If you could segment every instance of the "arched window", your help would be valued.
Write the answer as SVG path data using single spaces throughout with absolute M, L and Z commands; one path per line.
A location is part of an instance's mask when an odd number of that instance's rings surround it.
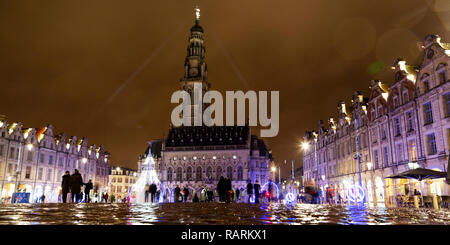
M 243 179 L 243 170 L 241 166 L 239 166 L 237 172 L 237 177 L 239 181 L 242 181 Z
M 428 74 L 424 74 L 421 79 L 423 86 L 423 92 L 425 93 L 429 91 L 430 87 L 429 80 L 429 76 Z
M 182 168 L 180 167 L 178 167 L 176 171 L 176 180 L 178 181 L 182 181 Z
M 450 117 L 450 92 L 448 93 L 447 93 L 443 96 L 444 100 L 445 116 L 446 117 Z
M 172 181 L 172 168 L 169 167 L 167 171 L 167 179 L 168 181 Z
M 206 175 L 208 178 L 212 178 L 212 168 L 209 166 L 207 169 Z
M 219 180 L 222 175 L 222 171 L 223 172 L 221 167 L 218 167 L 217 170 L 216 175 L 216 179 Z
M 186 175 L 186 179 L 187 181 L 191 181 L 192 179 L 192 167 L 188 166 L 190 167 L 187 167 Z
M 234 178 L 232 178 L 233 176 L 232 170 L 233 171 L 231 166 L 228 166 L 227 169 L 227 178 L 231 180 Z
M 404 104 L 408 102 L 409 102 L 408 90 L 405 89 L 403 92 L 403 102 Z
M 201 181 L 202 179 L 202 169 L 201 167 L 197 167 L 196 174 L 196 179 L 197 181 Z
M 439 84 L 442 84 L 446 82 L 446 70 L 445 68 L 447 64 L 441 63 L 440 63 L 437 68 L 436 70 L 438 73 L 439 80 Z
M 383 107 L 381 103 L 379 103 L 378 106 L 378 117 L 381 117 L 383 114 Z

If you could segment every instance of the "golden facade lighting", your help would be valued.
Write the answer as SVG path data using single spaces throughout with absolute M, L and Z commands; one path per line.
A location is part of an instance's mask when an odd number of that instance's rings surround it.
M 47 127 L 45 127 L 39 131 L 37 135 L 38 135 L 38 142 L 41 142 L 42 138 L 43 140 L 44 134 L 44 133 L 47 129 Z
M 8 134 L 12 134 L 14 130 L 17 125 L 17 123 L 13 123 L 10 127 L 8 132 L 10 133 Z
M 24 135 L 24 139 L 27 139 L 31 130 L 31 128 L 26 130 L 25 129 Z

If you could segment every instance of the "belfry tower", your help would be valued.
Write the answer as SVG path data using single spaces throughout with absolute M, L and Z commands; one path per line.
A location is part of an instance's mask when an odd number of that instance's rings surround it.
M 202 85 L 206 92 L 209 88 L 209 85 L 207 77 L 207 68 L 205 56 L 206 50 L 204 44 L 204 37 L 203 28 L 199 25 L 200 15 L 200 10 L 197 6 L 196 13 L 195 24 L 190 30 L 189 44 L 187 48 L 187 55 L 185 59 L 185 70 L 184 77 L 180 79 L 182 86 L 183 90 L 188 92 L 192 91 L 194 84 L 202 84 Z

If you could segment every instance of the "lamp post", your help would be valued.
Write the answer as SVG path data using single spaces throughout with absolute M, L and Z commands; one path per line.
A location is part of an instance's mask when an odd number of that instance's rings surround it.
M 301 146 L 303 150 L 303 156 L 305 155 L 305 151 L 306 152 L 309 150 L 310 146 L 310 145 L 307 141 L 303 141 L 305 142 L 302 142 Z M 303 182 L 303 178 L 302 176 L 302 180 Z
M 278 184 L 282 183 L 281 182 L 280 168 L 280 166 L 278 166 L 278 176 L 279 174 L 278 178 L 279 176 L 278 180 Z
M 118 176 L 117 180 L 116 184 L 118 182 L 119 176 L 119 171 L 122 169 L 120 167 L 116 167 L 116 175 L 118 175 L 117 178 Z M 118 194 L 118 190 L 117 193 L 116 190 L 115 190 L 112 191 L 115 192 Z M 117 184 L 117 185 L 117 190 L 119 187 L 118 188 L 119 184 Z
M 274 166 L 273 165 L 271 169 L 273 173 L 273 179 L 275 182 L 275 177 L 276 167 Z
M 356 133 L 355 137 L 356 136 L 355 140 L 356 148 L 357 155 L 356 155 L 358 163 L 359 181 L 359 185 L 363 190 L 362 186 L 361 167 L 361 157 L 362 155 L 361 150 L 359 146 L 360 142 L 359 141 L 359 117 L 357 117 L 355 121 Z M 365 202 L 365 194 L 364 194 L 362 200 L 363 205 Z M 358 194 L 359 192 L 359 187 L 358 189 Z
M 18 164 L 16 170 L 15 179 L 16 177 L 15 186 L 15 190 L 13 203 L 17 202 L 16 201 L 16 195 L 19 189 L 21 174 L 21 162 L 23 166 L 24 153 L 25 151 L 20 150 L 24 147 L 20 143 L 18 159 Z M 27 146 L 27 147 L 30 152 L 33 148 L 33 144 L 29 143 Z M 22 151 L 22 159 L 20 156 L 20 152 Z M 24 143 L 25 145 L 25 142 Z

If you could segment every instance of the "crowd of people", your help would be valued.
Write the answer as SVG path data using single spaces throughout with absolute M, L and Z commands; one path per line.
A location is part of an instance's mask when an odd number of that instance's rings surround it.
M 245 188 L 232 188 L 232 184 L 231 179 L 221 176 L 218 182 L 215 190 L 209 187 L 205 187 L 198 193 L 187 186 L 181 188 L 178 184 L 173 192 L 174 202 L 221 202 L 225 203 L 240 202 L 257 203 L 271 201 L 278 201 L 278 197 L 273 194 L 272 185 L 269 181 L 268 190 L 261 190 L 261 187 L 257 180 L 254 184 L 250 180 Z M 69 195 L 71 203 L 87 202 L 85 203 L 96 202 L 106 203 L 125 202 L 130 202 L 130 195 L 122 199 L 115 197 L 113 193 L 110 195 L 106 192 L 99 194 L 94 189 L 93 198 L 91 198 L 91 190 L 93 190 L 93 185 L 91 180 L 84 184 L 81 174 L 76 168 L 71 176 L 68 170 L 62 178 L 61 202 L 66 203 Z M 157 202 L 160 195 L 160 191 L 155 183 L 145 185 L 145 202 Z M 37 202 L 44 202 L 46 196 L 42 195 Z M 163 200 L 167 200 L 165 195 Z M 82 192 L 82 186 L 85 186 Z
M 88 203 L 91 202 L 91 198 L 90 193 L 93 188 L 93 184 L 91 179 L 86 183 L 84 183 L 81 175 L 76 168 L 71 176 L 69 171 L 66 171 L 64 176 L 62 178 L 61 190 L 62 192 L 61 196 L 62 198 L 62 202 L 66 204 L 68 194 L 71 193 L 71 203 L 78 203 L 83 201 Z M 85 185 L 83 192 L 81 192 L 81 187 Z
M 209 187 L 202 188 L 202 190 L 198 193 L 190 189 L 186 184 L 182 189 L 178 184 L 174 190 L 174 202 L 216 202 L 216 201 L 225 203 L 238 202 L 243 202 L 246 195 L 248 196 L 247 201 L 253 203 L 259 203 L 260 198 L 264 195 L 260 193 L 261 188 L 257 180 L 255 184 L 252 184 L 250 181 L 247 186 L 247 190 L 240 188 L 233 189 L 232 187 L 231 180 L 222 176 L 219 180 L 215 190 Z

